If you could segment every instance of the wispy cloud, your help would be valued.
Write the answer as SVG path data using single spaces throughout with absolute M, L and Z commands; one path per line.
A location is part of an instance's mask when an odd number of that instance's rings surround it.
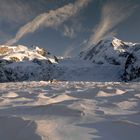
M 36 0 L 35 2 L 31 1 L 19 0 L 0 0 L 0 41 L 1 43 L 6 41 L 7 40 L 12 37 L 13 32 L 22 25 L 26 23 L 35 17 L 35 15 L 40 13 L 42 11 L 45 4 L 47 5 L 48 4 L 44 2 L 46 1 L 40 0 Z
M 89 44 L 95 43 L 99 41 L 99 40 L 104 38 L 104 37 L 116 34 L 116 32 L 114 32 L 113 28 L 117 26 L 120 23 L 130 16 L 133 12 L 136 7 L 135 6 L 130 4 L 128 0 L 125 4 L 124 1 L 116 0 L 118 1 L 111 0 L 109 0 L 103 5 L 101 13 L 101 18 L 99 23 L 95 28 L 94 26 L 93 33 L 90 38 L 89 40 Z
M 73 16 L 77 14 L 80 10 L 82 8 L 88 4 L 91 0 L 77 0 L 76 2 L 72 4 L 72 3 L 69 4 L 55 10 L 51 10 L 50 12 L 44 13 L 43 13 L 39 15 L 30 22 L 25 25 L 19 29 L 19 30 L 14 38 L 10 40 L 5 44 L 10 45 L 11 45 L 15 43 L 24 36 L 29 33 L 33 33 L 34 32 L 38 29 L 42 27 L 50 27 L 55 28 L 57 27 Z
M 66 26 L 65 24 L 64 26 L 64 31 L 63 32 L 64 36 L 71 38 L 74 38 L 76 36 L 74 28 Z

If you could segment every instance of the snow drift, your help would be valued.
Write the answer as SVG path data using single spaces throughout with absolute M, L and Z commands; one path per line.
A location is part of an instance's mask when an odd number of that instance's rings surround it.
M 140 83 L 99 82 L 58 82 L 52 83 L 46 82 L 40 81 L 42 82 L 22 82 L 0 83 L 0 136 L 1 140 L 59 140 L 90 140 L 94 139 L 105 140 L 139 140 L 140 136 Z

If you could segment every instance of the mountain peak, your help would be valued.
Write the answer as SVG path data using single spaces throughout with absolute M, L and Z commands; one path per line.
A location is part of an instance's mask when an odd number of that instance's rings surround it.
M 84 60 L 89 60 L 93 62 L 93 63 L 102 64 L 108 63 L 109 64 L 121 65 L 126 58 L 129 53 L 131 53 L 136 46 L 136 43 L 125 42 L 115 37 L 110 37 L 99 41 L 98 43 L 91 46 L 88 50 L 83 52 L 82 54 L 82 58 L 86 59 Z
M 4 82 L 15 81 L 37 80 L 48 80 L 52 77 L 50 76 L 53 70 L 53 63 L 57 63 L 59 61 L 55 61 L 58 60 L 56 56 L 50 55 L 50 53 L 45 50 L 45 49 L 34 46 L 33 46 L 29 48 L 25 46 L 20 45 L 14 46 L 9 46 L 4 45 L 0 46 L 0 81 Z

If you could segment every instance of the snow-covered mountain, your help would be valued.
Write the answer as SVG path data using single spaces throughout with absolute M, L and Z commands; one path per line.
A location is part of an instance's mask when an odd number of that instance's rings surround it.
M 105 64 L 120 65 L 122 68 L 122 80 L 127 81 L 133 80 L 139 78 L 140 76 L 140 44 L 137 43 L 125 42 L 114 37 L 113 38 L 105 39 L 100 41 L 96 44 L 91 45 L 89 49 L 87 51 L 83 51 L 80 53 L 80 57 L 85 60 L 91 61 L 92 63 L 99 64 Z
M 18 81 L 39 80 L 50 80 L 55 79 L 63 81 L 99 81 L 97 82 L 106 81 L 120 81 L 121 77 L 125 81 L 133 80 L 140 77 L 140 44 L 124 42 L 116 38 L 110 38 L 103 40 L 99 41 L 96 45 L 91 45 L 90 49 L 86 51 L 80 53 L 80 58 L 76 57 L 77 58 L 63 58 L 59 59 L 55 56 L 52 55 L 44 49 L 39 47 L 33 46 L 29 48 L 25 46 L 20 45 L 16 46 L 0 46 L 0 82 Z
M 52 55 L 50 55 L 49 51 L 48 53 L 45 49 L 33 46 L 29 48 L 28 48 L 25 46 L 20 45 L 16 46 L 6 46 L 2 45 L 1 47 L 0 45 L 0 81 L 3 82 L 16 81 L 35 80 L 49 80 L 51 77 L 53 71 L 52 70 L 54 66 L 53 64 L 56 63 L 57 59 L 56 57 Z
M 118 39 L 114 37 L 112 38 L 111 38 L 99 41 L 97 44 L 91 45 L 90 49 L 88 49 L 88 51 L 81 52 L 80 56 L 83 58 L 83 59 L 92 61 L 93 63 L 100 64 L 104 64 L 108 63 L 109 64 L 120 65 L 124 63 L 129 54 L 133 52 L 134 48 L 137 48 L 135 47 L 139 44 L 133 43 L 123 42 L 123 41 Z

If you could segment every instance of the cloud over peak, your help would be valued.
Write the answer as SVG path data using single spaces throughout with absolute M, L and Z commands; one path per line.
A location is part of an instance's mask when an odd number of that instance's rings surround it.
M 133 12 L 136 7 L 135 6 L 130 4 L 129 2 L 125 3 L 123 2 L 125 1 L 116 0 L 118 1 L 109 0 L 103 5 L 101 13 L 101 18 L 98 25 L 97 26 L 93 28 L 93 32 L 89 40 L 89 43 L 95 43 L 107 36 L 114 35 L 115 33 L 116 32 L 112 29 L 115 27 L 120 23 L 129 17 Z

